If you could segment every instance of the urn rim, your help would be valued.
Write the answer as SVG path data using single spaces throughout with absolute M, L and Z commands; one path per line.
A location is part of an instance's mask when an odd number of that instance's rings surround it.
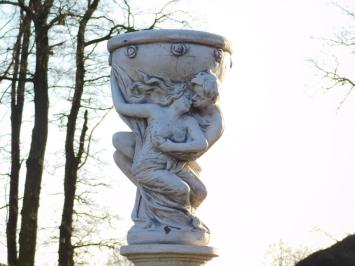
M 223 36 L 212 33 L 200 31 L 192 30 L 168 29 L 154 29 L 152 30 L 143 30 L 121 34 L 113 37 L 108 41 L 107 46 L 109 52 L 112 52 L 118 48 L 132 45 L 147 44 L 167 42 L 168 43 L 189 43 L 196 44 L 205 45 L 220 49 L 231 54 L 232 52 L 231 43 Z

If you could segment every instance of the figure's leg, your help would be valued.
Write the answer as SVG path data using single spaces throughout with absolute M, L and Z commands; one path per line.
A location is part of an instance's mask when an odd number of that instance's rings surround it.
M 193 174 L 193 172 L 188 169 L 183 169 L 182 171 L 178 173 L 181 179 L 185 181 L 189 186 L 191 190 L 190 193 L 190 201 L 192 208 L 196 209 L 203 201 L 206 198 L 207 194 L 207 190 L 205 186 L 202 182 L 197 176 Z
M 135 184 L 137 183 L 134 180 L 132 172 L 132 159 L 130 159 L 122 154 L 120 151 L 121 150 L 116 150 L 113 155 L 114 160 L 116 164 L 127 177 Z
M 168 230 L 175 229 L 177 230 L 190 228 L 194 220 L 191 214 L 190 193 L 190 186 L 179 177 L 166 170 L 156 170 L 152 171 L 146 171 L 139 174 L 135 175 L 143 202 L 144 210 L 142 210 L 147 218 L 148 216 L 153 227 L 161 229 L 158 230 Z
M 137 184 L 136 183 L 133 178 L 132 171 L 132 163 L 134 154 L 135 146 L 135 135 L 131 132 L 117 132 L 113 135 L 112 140 L 113 145 L 116 149 L 116 150 L 113 155 L 114 160 L 117 165 L 128 178 L 135 184 Z
M 136 185 L 138 184 L 133 177 L 132 170 L 132 163 L 134 154 L 135 146 L 135 135 L 131 132 L 118 132 L 113 135 L 112 140 L 113 144 L 116 149 L 113 155 L 114 160 L 116 164 L 127 177 Z M 132 212 L 132 219 L 136 226 L 144 227 L 149 220 L 145 216 L 141 209 L 140 201 L 141 197 L 139 190 L 137 190 L 136 198 L 134 208 Z
M 190 198 L 190 186 L 178 176 L 168 171 L 164 170 L 155 170 L 153 171 L 143 171 L 135 175 L 135 180 L 146 190 L 148 194 L 151 193 L 156 196 L 161 205 L 181 209 L 187 211 L 191 211 Z
M 135 136 L 133 132 L 117 132 L 113 135 L 112 140 L 113 146 L 118 150 L 125 156 L 132 161 L 134 154 L 136 141 Z

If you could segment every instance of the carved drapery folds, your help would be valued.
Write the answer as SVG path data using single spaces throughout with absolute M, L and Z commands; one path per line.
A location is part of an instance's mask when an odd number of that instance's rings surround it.
M 114 159 L 117 165 L 137 187 L 137 195 L 132 217 L 134 225 L 128 233 L 128 244 L 160 243 L 207 245 L 209 240 L 209 231 L 206 225 L 195 215 L 195 211 L 207 195 L 207 191 L 199 176 L 200 168 L 195 160 L 201 156 L 218 140 L 223 131 L 223 124 L 218 102 L 221 81 L 226 70 L 230 65 L 230 45 L 222 36 L 202 32 L 183 30 L 153 30 L 125 34 L 112 38 L 108 44 L 112 69 L 111 74 L 111 87 L 114 104 L 118 113 L 130 128 L 132 132 L 116 132 L 113 137 L 113 144 L 115 148 Z

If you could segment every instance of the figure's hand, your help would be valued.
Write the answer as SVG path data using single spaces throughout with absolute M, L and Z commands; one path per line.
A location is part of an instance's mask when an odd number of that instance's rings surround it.
M 173 151 L 173 145 L 175 144 L 168 139 L 164 139 L 164 142 L 160 143 L 158 146 L 159 149 L 164 152 L 169 152 Z
M 179 149 L 177 149 L 177 146 L 182 145 L 187 143 L 176 143 L 167 138 L 166 139 L 162 138 L 156 139 L 156 141 L 157 145 L 155 146 L 161 151 L 168 154 L 173 157 L 180 160 L 187 161 L 192 161 L 198 159 L 201 155 L 205 153 L 205 151 L 199 151 L 195 152 L 187 151 L 182 151 Z
M 174 147 L 176 147 L 176 143 L 173 142 L 169 139 L 159 135 L 153 135 L 151 141 L 152 139 L 152 144 L 161 151 L 164 152 L 170 152 L 174 151 Z
M 157 136 L 152 136 L 152 143 L 155 147 L 160 148 L 162 144 L 166 142 L 166 139 L 163 137 L 159 135 L 155 135 Z
M 203 153 L 204 152 L 177 152 L 171 151 L 173 152 L 169 152 L 169 156 L 170 155 L 175 158 L 180 160 L 187 161 L 193 161 L 199 158 Z

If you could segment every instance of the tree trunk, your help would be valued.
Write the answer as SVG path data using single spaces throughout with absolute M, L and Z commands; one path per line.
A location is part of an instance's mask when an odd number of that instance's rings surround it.
M 23 34 L 21 25 L 23 24 L 21 20 L 18 34 L 13 53 L 13 78 L 11 86 L 11 165 L 10 182 L 9 205 L 9 217 L 7 223 L 6 231 L 7 237 L 7 259 L 9 265 L 17 265 L 17 253 L 16 232 L 17 228 L 18 206 L 18 186 L 20 166 L 20 152 L 19 148 L 21 121 L 19 121 L 19 115 L 17 105 L 17 90 L 16 92 L 18 73 L 20 52 L 22 36 Z
M 34 99 L 35 115 L 29 156 L 26 162 L 27 169 L 24 193 L 23 205 L 21 213 L 22 216 L 19 243 L 20 248 L 19 253 L 19 265 L 24 266 L 34 266 L 35 257 L 37 234 L 38 213 L 43 167 L 44 158 L 47 140 L 48 130 L 48 110 L 49 106 L 48 91 L 48 67 L 49 53 L 48 30 L 47 20 L 50 9 L 54 1 L 44 1 L 43 6 L 39 0 L 31 1 L 34 19 L 36 51 L 36 65 L 33 83 L 34 89 Z
M 74 248 L 71 242 L 73 225 L 72 226 L 73 218 L 74 204 L 76 189 L 76 184 L 78 175 L 79 165 L 84 145 L 84 139 L 86 134 L 87 128 L 87 111 L 85 111 L 84 118 L 84 122 L 82 128 L 80 139 L 80 145 L 79 150 L 80 156 L 75 156 L 74 151 L 73 142 L 70 142 L 70 137 L 68 139 L 68 134 L 70 135 L 75 132 L 73 132 L 73 127 L 70 131 L 68 126 L 67 130 L 66 153 L 65 175 L 64 186 L 65 192 L 65 196 L 60 229 L 59 256 L 59 266 L 74 266 Z
M 26 14 L 23 18 L 21 15 L 21 21 L 19 29 L 18 42 L 15 53 L 16 55 L 14 66 L 14 80 L 12 81 L 11 102 L 11 167 L 10 182 L 9 205 L 9 216 L 6 229 L 7 239 L 8 264 L 11 266 L 17 266 L 17 245 L 16 241 L 17 237 L 18 203 L 18 196 L 19 176 L 21 164 L 20 161 L 20 134 L 21 130 L 24 99 L 25 84 L 28 59 L 28 54 L 31 22 L 30 17 Z M 16 81 L 18 68 L 20 69 L 19 74 L 19 79 L 16 91 Z M 19 63 L 19 51 L 21 54 L 21 60 Z M 21 43 L 21 38 L 22 40 L 22 46 Z
M 98 6 L 99 0 L 94 0 L 89 6 L 80 22 L 79 29 L 77 35 L 76 64 L 75 88 L 70 113 L 68 118 L 65 147 L 66 157 L 64 183 L 64 191 L 65 195 L 60 230 L 58 258 L 59 266 L 74 266 L 74 248 L 72 244 L 73 218 L 74 204 L 79 166 L 84 149 L 85 136 L 87 129 L 87 111 L 85 111 L 84 122 L 80 136 L 78 152 L 75 155 L 74 145 L 74 141 L 77 119 L 80 108 L 82 95 L 84 90 L 85 60 L 84 52 L 85 46 L 85 33 L 87 23 Z

